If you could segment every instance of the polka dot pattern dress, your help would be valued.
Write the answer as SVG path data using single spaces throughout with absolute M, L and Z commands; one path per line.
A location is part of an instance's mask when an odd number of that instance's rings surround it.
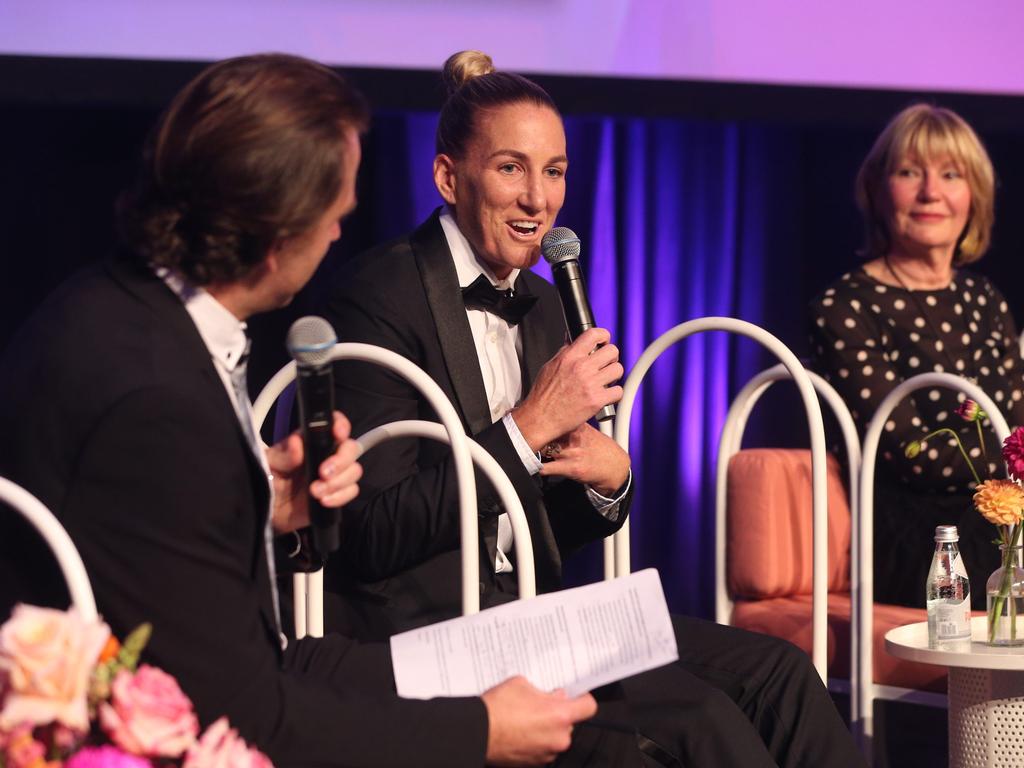
M 960 269 L 947 289 L 910 291 L 881 283 L 861 270 L 844 275 L 810 305 L 812 366 L 834 386 L 852 413 L 862 435 L 884 396 L 905 379 L 923 372 L 951 372 L 974 380 L 998 404 L 1011 428 L 1024 423 L 1024 371 L 1015 324 L 1003 295 L 985 277 Z M 905 458 L 904 445 L 944 426 L 957 431 L 981 476 L 1004 476 L 999 444 L 986 419 L 984 426 L 986 461 L 979 446 L 976 425 L 965 422 L 954 412 L 964 396 L 947 388 L 922 389 L 903 399 L 886 422 L 881 436 L 876 471 L 874 559 L 875 600 L 883 603 L 924 607 L 924 585 L 934 546 L 932 539 L 935 525 L 953 524 L 959 527 L 961 551 L 972 583 L 972 607 L 985 609 L 984 582 L 998 564 L 998 550 L 991 543 L 996 530 L 972 508 L 973 478 L 953 439 L 943 435 L 928 441 L 916 459 Z
M 1010 425 L 1024 424 L 1024 372 L 1016 328 L 1005 299 L 988 279 L 960 269 L 947 289 L 912 291 L 884 284 L 860 270 L 844 275 L 811 304 L 811 341 L 815 368 L 833 385 L 846 402 L 862 433 L 884 397 L 898 384 L 916 374 L 944 371 L 972 379 L 997 403 Z M 956 493 L 970 490 L 973 479 L 952 438 L 929 440 L 918 459 L 905 459 L 904 445 L 944 426 L 957 430 L 982 477 L 1000 471 L 999 445 L 985 421 L 987 468 L 978 445 L 977 430 L 954 413 L 964 396 L 946 388 L 919 390 L 899 404 L 885 425 L 881 441 L 879 469 L 909 485 L 923 490 Z

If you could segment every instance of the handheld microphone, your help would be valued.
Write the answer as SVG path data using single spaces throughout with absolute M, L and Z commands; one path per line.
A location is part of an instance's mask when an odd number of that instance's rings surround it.
M 541 247 L 542 254 L 551 267 L 553 278 L 560 297 L 567 328 L 571 339 L 575 341 L 584 331 L 596 326 L 587 296 L 585 282 L 579 261 L 581 246 L 578 236 L 568 227 L 556 227 L 546 233 L 542 240 Z M 606 405 L 596 415 L 597 420 L 602 422 L 613 418 L 615 414 L 614 405 Z
M 298 401 L 308 483 L 319 477 L 319 465 L 336 451 L 337 444 L 333 434 L 334 393 L 332 364 L 330 354 L 337 341 L 335 331 L 328 321 L 318 316 L 307 316 L 294 321 L 288 332 L 286 342 L 287 350 L 296 363 Z M 326 508 L 310 495 L 308 501 L 311 522 L 314 553 L 322 562 L 339 547 L 341 510 L 337 508 Z

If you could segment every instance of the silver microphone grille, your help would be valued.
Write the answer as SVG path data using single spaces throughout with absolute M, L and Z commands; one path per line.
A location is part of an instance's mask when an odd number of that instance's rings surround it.
M 286 339 L 286 347 L 291 357 L 298 363 L 304 365 L 321 365 L 329 361 L 331 351 L 337 342 L 336 334 L 330 323 L 323 318 L 316 316 L 305 316 L 295 321 L 289 329 Z
M 549 231 L 542 239 L 541 250 L 546 261 L 550 264 L 556 264 L 566 261 L 575 260 L 579 258 L 581 250 L 581 244 L 577 235 L 570 229 L 566 227 L 556 227 Z

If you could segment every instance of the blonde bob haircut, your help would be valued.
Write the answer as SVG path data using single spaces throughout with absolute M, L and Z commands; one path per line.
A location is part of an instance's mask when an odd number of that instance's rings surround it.
M 968 221 L 954 252 L 953 264 L 958 266 L 977 261 L 989 247 L 994 216 L 994 169 L 984 146 L 972 128 L 958 115 L 951 110 L 922 103 L 908 107 L 896 115 L 883 130 L 860 167 L 855 184 L 856 200 L 864 221 L 865 243 L 862 254 L 866 258 L 884 257 L 892 246 L 889 224 L 888 178 L 904 158 L 926 161 L 950 158 L 967 180 L 971 194 L 971 206 Z

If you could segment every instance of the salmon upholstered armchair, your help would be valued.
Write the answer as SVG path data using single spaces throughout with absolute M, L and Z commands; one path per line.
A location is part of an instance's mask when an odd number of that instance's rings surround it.
M 717 506 L 716 620 L 784 638 L 808 651 L 811 647 L 811 539 L 810 452 L 803 449 L 740 449 L 747 418 L 761 395 L 774 382 L 789 378 L 787 370 L 777 366 L 759 374 L 737 395 L 724 424 L 719 454 Z M 828 545 L 827 651 L 830 689 L 850 691 L 854 704 L 851 718 L 856 731 L 870 733 L 870 718 L 859 703 L 866 698 L 893 698 L 944 707 L 945 673 L 940 667 L 903 661 L 884 653 L 884 635 L 890 628 L 925 620 L 925 610 L 874 603 L 868 623 L 872 632 L 865 634 L 858 622 L 857 600 L 865 583 L 858 566 L 864 561 L 850 554 L 870 547 L 870 529 L 863 533 L 859 499 L 862 492 L 860 443 L 850 413 L 834 389 L 818 375 L 809 374 L 817 392 L 835 414 L 841 430 L 849 465 L 845 485 L 838 461 L 830 455 L 827 465 Z

